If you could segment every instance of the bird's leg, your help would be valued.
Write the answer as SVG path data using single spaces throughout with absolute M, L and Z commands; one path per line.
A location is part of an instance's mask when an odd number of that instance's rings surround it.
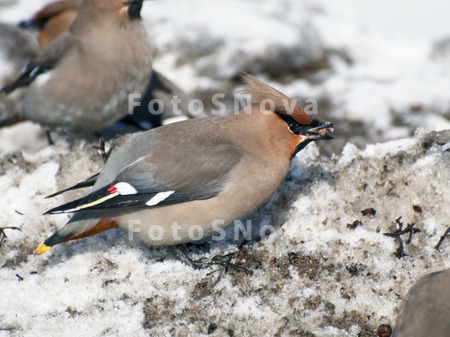
M 207 268 L 213 266 L 220 266 L 224 268 L 223 270 L 226 272 L 231 269 L 236 271 L 240 271 L 244 272 L 248 275 L 252 275 L 252 271 L 245 267 L 243 265 L 242 261 L 245 261 L 248 256 L 247 251 L 240 249 L 249 241 L 245 239 L 238 245 L 238 249 L 237 251 L 222 255 L 217 255 L 210 259 L 211 260 L 206 260 L 203 258 L 196 260 L 191 259 L 188 255 L 186 250 L 186 246 L 182 244 L 182 247 L 176 246 L 177 255 L 184 260 L 186 264 L 190 265 L 193 269 L 202 269 Z M 218 271 L 220 271 L 217 269 L 207 274 L 210 275 Z M 236 262 L 232 262 L 233 259 L 237 260 Z
M 51 137 L 51 131 L 48 129 L 45 130 L 45 135 L 47 142 L 49 146 L 54 146 L 55 144 Z
M 185 244 L 181 245 L 179 245 L 174 247 L 176 255 L 188 265 L 192 267 L 194 269 L 202 269 L 208 267 L 205 262 L 203 258 L 197 259 L 199 260 L 194 260 L 188 255 L 187 248 Z
M 229 270 L 233 270 L 239 272 L 243 272 L 248 275 L 252 275 L 253 271 L 245 267 L 243 261 L 247 261 L 246 257 L 250 256 L 245 249 L 240 249 L 234 252 L 223 255 L 217 255 L 212 258 L 210 262 L 211 267 L 213 265 L 219 266 L 223 268 L 222 270 L 218 269 L 212 271 L 207 275 L 210 275 L 220 270 L 220 276 L 222 273 L 222 271 L 228 272 Z M 234 258 L 237 262 L 231 262 Z
M 103 137 L 99 136 L 98 141 L 98 145 L 94 145 L 93 148 L 98 150 L 105 164 L 108 159 L 110 155 L 113 148 L 112 145 L 107 151 L 106 149 L 106 145 L 105 141 Z

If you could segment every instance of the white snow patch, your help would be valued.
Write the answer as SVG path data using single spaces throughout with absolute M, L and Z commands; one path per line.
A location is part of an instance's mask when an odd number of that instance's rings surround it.
M 361 152 L 362 157 L 382 158 L 389 155 L 393 155 L 401 151 L 408 151 L 417 144 L 417 139 L 413 138 L 408 138 L 404 139 L 391 141 L 381 144 L 371 144 L 367 146 L 365 150 Z
M 16 151 L 35 152 L 48 146 L 47 141 L 44 135 L 42 128 L 38 125 L 31 122 L 25 122 L 9 127 L 0 129 L 0 156 L 12 152 Z

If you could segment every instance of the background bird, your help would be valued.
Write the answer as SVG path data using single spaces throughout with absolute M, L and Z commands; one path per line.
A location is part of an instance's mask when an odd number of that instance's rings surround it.
M 117 124 L 110 128 L 104 129 L 99 133 L 108 138 L 113 136 L 121 130 L 124 132 L 128 131 L 145 130 L 163 125 L 175 120 L 186 119 L 195 117 L 189 111 L 187 104 L 189 97 L 176 85 L 162 74 L 153 68 L 151 75 L 139 106 L 133 107 L 133 114 L 128 114 Z M 20 22 L 18 26 L 29 30 L 36 31 L 40 45 L 44 49 L 48 47 L 49 43 L 68 30 L 75 20 L 82 0 L 59 0 L 51 3 L 45 6 L 36 13 L 29 19 Z M 161 113 L 155 114 L 149 113 L 149 106 L 150 102 L 157 102 L 156 100 L 162 101 L 162 106 L 157 103 L 151 107 L 154 111 L 160 111 Z M 175 109 L 171 101 L 174 96 L 179 98 L 181 102 L 179 108 Z M 204 117 L 207 115 L 202 115 L 199 117 Z
M 144 93 L 151 73 L 152 52 L 148 38 L 140 18 L 142 0 L 133 0 L 126 2 L 119 0 L 85 0 L 81 4 L 75 21 L 68 31 L 54 40 L 37 60 L 30 62 L 16 81 L 4 87 L 1 91 L 8 93 L 21 86 L 29 85 L 24 99 L 18 108 L 20 114 L 26 118 L 51 128 L 61 128 L 70 133 L 87 133 L 100 130 L 127 115 L 128 111 L 128 95 L 134 93 Z
M 76 188 L 94 184 L 92 191 L 86 196 L 50 210 L 50 214 L 72 212 L 76 213 L 69 222 L 37 248 L 38 255 L 59 243 L 87 236 L 118 226 L 137 231 L 140 238 L 150 245 L 173 245 L 193 241 L 189 234 L 193 226 L 200 226 L 205 238 L 214 234 L 214 223 L 220 228 L 225 228 L 235 220 L 249 215 L 262 205 L 276 190 L 288 173 L 292 157 L 309 143 L 316 140 L 331 138 L 333 124 L 313 119 L 289 98 L 278 91 L 246 74 L 245 80 L 249 87 L 245 92 L 252 96 L 253 105 L 230 116 L 196 119 L 175 123 L 132 136 L 125 144 L 112 155 L 101 173 L 74 187 Z M 154 227 L 160 227 L 162 236 L 156 239 L 149 234 Z M 262 104 L 266 100 L 273 102 L 274 109 L 270 110 Z M 178 227 L 175 234 L 172 227 L 175 223 Z M 136 224 L 136 228 L 128 227 Z
M 450 281 L 450 270 L 448 269 L 443 271 L 431 273 L 424 276 L 411 288 L 400 307 L 393 335 L 395 337 L 420 337 L 424 336 L 445 337 L 450 335 L 450 291 L 449 287 Z

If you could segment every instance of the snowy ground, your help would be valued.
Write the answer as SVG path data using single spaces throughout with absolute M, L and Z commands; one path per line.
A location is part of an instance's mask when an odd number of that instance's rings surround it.
M 276 228 L 274 233 L 249 243 L 233 260 L 253 273 L 232 269 L 225 272 L 219 267 L 195 271 L 177 259 L 169 248 L 151 249 L 128 239 L 126 232 L 116 230 L 70 244 L 61 245 L 38 257 L 32 254 L 37 244 L 66 222 L 66 216 L 41 216 L 44 211 L 75 196 L 77 192 L 47 200 L 43 197 L 98 172 L 104 163 L 91 144 L 81 140 L 70 144 L 60 140 L 54 148 L 47 147 L 40 127 L 27 122 L 0 131 L 0 227 L 17 226 L 22 230 L 5 229 L 8 238 L 0 244 L 0 336 L 175 336 L 198 335 L 225 336 L 375 336 L 378 325 L 395 323 L 396 311 L 408 289 L 422 274 L 450 267 L 450 242 L 445 241 L 437 253 L 434 247 L 449 225 L 448 203 L 450 172 L 450 132 L 431 132 L 450 128 L 449 28 L 442 3 L 436 1 L 395 2 L 346 0 L 331 4 L 325 1 L 271 0 L 188 1 L 162 0 L 145 3 L 143 16 L 156 50 L 155 67 L 191 95 L 208 101 L 216 91 L 231 93 L 241 86 L 237 78 L 242 71 L 250 72 L 299 100 L 314 98 L 319 102 L 319 117 L 336 123 L 336 140 L 309 146 L 294 159 L 290 175 L 271 201 L 248 219 L 260 227 L 269 224 Z M 0 21 L 13 23 L 30 15 L 46 1 L 0 1 Z M 238 249 L 229 241 L 191 247 L 193 257 L 210 257 Z M 407 245 L 408 233 L 402 236 L 406 255 L 398 259 L 399 240 L 383 234 L 399 229 L 397 222 L 420 229 Z M 0 57 L 0 83 L 14 72 L 11 60 Z M 11 101 L 1 101 L 0 109 L 10 109 Z

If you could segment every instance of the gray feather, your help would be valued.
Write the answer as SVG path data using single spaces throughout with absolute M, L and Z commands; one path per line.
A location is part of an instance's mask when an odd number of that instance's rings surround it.
M 89 204 L 108 195 L 108 188 L 119 182 L 127 183 L 137 190 L 137 194 L 120 195 L 93 206 L 85 208 L 81 212 L 89 212 L 90 208 L 97 210 L 128 207 L 149 207 L 144 204 L 158 193 L 166 191 L 175 191 L 170 196 L 155 206 L 159 206 L 181 202 L 211 198 L 222 191 L 227 181 L 229 174 L 240 161 L 242 154 L 235 145 L 216 136 L 211 128 L 205 128 L 203 132 L 189 133 L 190 128 L 179 127 L 192 121 L 187 121 L 169 125 L 134 136 L 118 151 L 108 161 L 94 186 L 93 192 L 82 198 L 68 203 L 51 210 L 47 213 L 56 213 L 71 210 L 75 207 Z M 183 150 L 176 143 L 182 144 Z

